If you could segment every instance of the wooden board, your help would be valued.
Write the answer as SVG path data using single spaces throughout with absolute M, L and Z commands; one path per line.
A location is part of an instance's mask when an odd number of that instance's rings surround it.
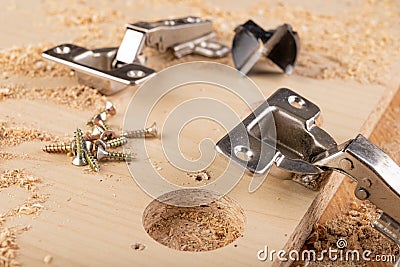
M 229 266 L 268 265 L 272 263 L 257 261 L 257 251 L 267 245 L 270 249 L 295 248 L 299 249 L 316 221 L 320 216 L 343 178 L 334 174 L 321 192 L 313 192 L 294 182 L 269 176 L 260 189 L 253 194 L 247 193 L 250 176 L 246 175 L 229 194 L 244 210 L 247 221 L 243 235 L 228 246 L 212 251 L 199 253 L 176 251 L 161 245 L 148 236 L 143 227 L 142 218 L 145 208 L 153 200 L 138 187 L 123 164 L 113 163 L 102 164 L 101 174 L 95 175 L 84 174 L 83 170 L 72 166 L 66 155 L 53 155 L 42 153 L 41 148 L 45 143 L 31 142 L 3 149 L 16 154 L 27 153 L 32 157 L 28 160 L 13 159 L 1 162 L 1 169 L 24 168 L 34 175 L 40 177 L 47 186 L 41 188 L 41 192 L 50 195 L 43 211 L 36 217 L 23 216 L 9 220 L 7 224 L 31 225 L 31 229 L 18 238 L 20 249 L 19 258 L 24 266 L 43 266 L 43 257 L 50 254 L 53 258 L 52 265 L 57 266 L 131 266 L 135 265 L 144 266 L 202 266 L 206 265 Z M 317 80 L 300 76 L 268 75 L 251 76 L 267 98 L 279 87 L 289 87 L 321 107 L 325 129 L 339 142 L 352 138 L 361 130 L 368 135 L 392 97 L 394 86 L 362 85 L 355 82 L 335 80 Z M 70 135 L 77 126 L 83 127 L 87 119 L 92 115 L 91 111 L 79 111 L 46 101 L 19 99 L 0 102 L 0 119 L 13 121 L 20 125 L 33 126 L 59 136 Z M 210 131 L 206 123 L 193 124 L 183 134 L 183 147 L 195 157 L 198 145 L 192 141 L 210 136 L 215 142 L 225 134 L 218 129 Z M 8 39 L 0 47 L 6 47 L 13 43 L 23 44 L 39 40 L 38 35 L 47 40 L 63 42 L 65 37 L 57 33 L 53 35 L 43 30 L 35 36 L 23 24 L 17 37 Z M 168 111 L 174 107 L 174 101 L 180 101 L 190 96 L 204 95 L 223 98 L 224 94 L 217 90 L 194 87 L 189 96 L 187 91 L 178 90 L 171 95 L 162 108 Z M 118 114 L 109 121 L 114 128 L 121 127 L 125 108 L 136 89 L 134 88 L 108 98 L 118 107 Z M 161 174 L 178 182 L 188 177 L 174 170 L 162 156 L 156 153 L 152 156 L 162 168 Z M 242 119 L 249 113 L 249 109 L 241 104 L 238 99 L 229 99 L 228 103 L 235 107 Z M 31 79 L 15 77 L 14 81 L 23 81 L 29 86 L 48 85 L 49 79 Z M 16 191 L 7 205 L 0 210 L 5 210 L 26 197 Z M 218 158 L 209 169 L 216 175 L 224 165 L 224 158 Z M 51 79 L 53 83 L 63 85 L 76 83 L 71 78 Z M 161 143 L 160 139 L 148 141 L 148 146 L 156 152 Z M 151 117 L 161 125 L 165 114 L 155 112 Z M 137 242 L 147 246 L 143 251 L 134 251 L 130 246 Z M 15 12 L 20 18 L 27 10 L 18 5 Z M 45 27 L 45 21 L 35 18 L 41 21 L 41 27 Z M 392 84 L 400 84 L 395 79 Z M 253 108 L 260 103 L 252 103 Z M 3 29 L 2 33 L 10 32 Z

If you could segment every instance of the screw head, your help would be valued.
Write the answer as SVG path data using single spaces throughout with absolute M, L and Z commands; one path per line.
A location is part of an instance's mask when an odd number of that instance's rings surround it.
M 87 165 L 87 162 L 85 158 L 83 157 L 81 156 L 83 155 L 78 155 L 74 157 L 72 161 L 72 164 L 76 166 L 83 166 Z
M 105 107 L 105 111 L 106 113 L 112 115 L 110 116 L 114 116 L 116 113 L 116 109 L 112 102 L 108 101 L 107 100 Z
M 103 131 L 100 135 L 100 138 L 98 139 L 104 140 L 108 140 L 117 138 L 117 134 L 112 130 L 105 130 L 107 131 Z
M 104 123 L 104 121 L 103 117 L 101 113 L 100 113 L 96 115 L 92 118 L 92 123 L 95 125 L 102 127 L 103 127 Z
M 104 158 L 108 157 L 108 153 L 103 147 L 99 145 L 97 148 L 96 158 L 100 161 L 101 160 Z
M 367 188 L 371 187 L 372 183 L 372 181 L 368 178 L 363 178 L 362 181 L 363 185 Z
M 361 200 L 364 200 L 368 198 L 369 196 L 369 192 L 365 189 L 361 187 L 357 187 L 359 188 L 356 188 L 355 193 L 356 197 Z
M 100 136 L 101 133 L 105 131 L 99 126 L 98 125 L 94 125 L 92 129 L 91 135 L 94 136 Z
M 85 150 L 90 152 L 92 151 L 94 147 L 93 142 L 89 141 L 84 141 L 84 149 L 87 149 Z
M 150 127 L 146 128 L 146 134 L 153 137 L 157 137 L 158 133 L 158 129 L 155 121 Z
M 100 113 L 99 112 L 100 117 L 103 122 L 106 121 L 107 117 L 107 113 L 105 111 Z
M 353 162 L 351 160 L 347 158 L 344 158 L 340 160 L 339 165 L 343 170 L 348 171 L 353 169 L 354 167 Z
M 70 145 L 71 147 L 71 151 L 72 155 L 76 156 L 76 142 L 77 141 L 73 140 Z

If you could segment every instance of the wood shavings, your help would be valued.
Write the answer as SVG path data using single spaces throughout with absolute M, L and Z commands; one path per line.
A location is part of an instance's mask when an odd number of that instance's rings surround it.
M 190 6 L 196 9 L 202 18 L 208 18 L 213 20 L 216 32 L 223 43 L 229 43 L 234 34 L 233 30 L 238 24 L 246 22 L 249 18 L 253 18 L 265 29 L 273 28 L 284 22 L 290 23 L 299 34 L 301 42 L 301 47 L 295 71 L 298 75 L 319 79 L 334 79 L 353 80 L 362 83 L 386 84 L 391 65 L 399 57 L 400 45 L 400 35 L 397 28 L 392 26 L 398 24 L 400 15 L 400 7 L 396 1 L 369 1 L 335 14 L 324 14 L 316 12 L 311 12 L 307 9 L 283 2 L 277 4 L 265 5 L 256 4 L 249 10 L 221 10 L 218 6 L 214 6 L 203 1 L 191 1 Z M 170 62 L 174 64 L 194 60 L 196 56 L 185 57 L 178 60 L 173 58 L 171 54 L 163 54 L 163 61 L 166 65 L 150 66 L 156 69 L 169 66 Z M 215 60 L 221 63 L 232 65 L 231 60 L 226 58 Z
M 43 59 L 41 53 L 55 45 L 49 44 L 40 44 L 38 45 L 22 46 L 0 51 L 0 67 L 2 70 L 2 75 L 4 79 L 8 79 L 11 75 L 31 77 L 33 78 L 40 77 L 73 77 L 74 72 L 60 64 Z
M 208 205 L 202 205 L 199 207 L 178 207 L 165 204 L 154 200 L 146 209 L 144 217 L 144 226 L 148 234 L 159 243 L 174 249 L 184 251 L 208 251 L 223 247 L 231 243 L 241 236 L 244 230 L 245 218 L 243 210 L 230 198 L 224 197 L 221 199 L 213 202 Z
M 34 129 L 29 129 L 21 127 L 8 126 L 6 122 L 0 122 L 0 146 L 15 146 L 25 142 L 37 140 L 38 141 L 54 141 L 59 140 L 53 136 L 48 133 Z M 5 157 L 0 157 L 3 159 L 10 157 L 10 153 L 4 153 Z
M 0 266 L 9 267 L 14 267 L 21 266 L 19 262 L 16 259 L 17 255 L 17 251 L 19 248 L 16 241 L 18 235 L 28 230 L 29 227 L 24 227 L 20 229 L 13 227 L 1 227 L 0 223 Z
M 399 249 L 397 245 L 390 241 L 376 230 L 372 228 L 371 223 L 378 217 L 379 212 L 374 205 L 368 202 L 361 203 L 360 205 L 355 202 L 351 203 L 351 208 L 347 213 L 338 215 L 338 217 L 321 225 L 316 225 L 312 233 L 306 242 L 304 249 L 313 250 L 320 254 L 322 250 L 336 247 L 336 243 L 340 238 L 344 238 L 347 242 L 347 246 L 346 249 L 363 251 L 368 250 L 372 251 L 371 259 L 376 255 L 398 255 Z M 328 264 L 331 266 L 342 266 L 343 262 L 333 262 L 326 258 L 326 262 L 311 262 L 306 266 L 319 266 Z M 360 261 L 354 262 L 358 264 L 358 266 L 366 266 L 366 263 L 360 257 Z
M 13 227 L 5 227 L 4 222 L 9 218 L 14 216 L 29 215 L 37 215 L 39 211 L 44 208 L 43 203 L 47 201 L 48 196 L 38 194 L 38 188 L 37 184 L 40 183 L 40 179 L 36 177 L 26 174 L 23 169 L 16 169 L 12 170 L 4 170 L 0 175 L 0 190 L 14 186 L 18 186 L 26 190 L 31 193 L 31 196 L 21 205 L 12 209 L 7 212 L 0 215 L 0 266 L 20 266 L 20 263 L 16 260 L 18 247 L 17 242 L 17 237 L 28 230 L 31 226 L 26 226 L 21 228 Z
M 43 258 L 43 262 L 46 264 L 50 264 L 52 262 L 53 258 L 51 255 L 47 255 Z
M 254 18 L 265 29 L 273 28 L 284 22 L 290 23 L 299 34 L 301 41 L 301 50 L 296 66 L 296 73 L 303 76 L 319 79 L 336 79 L 353 80 L 364 83 L 386 84 L 391 64 L 398 56 L 400 49 L 398 45 L 400 41 L 400 35 L 396 27 L 400 13 L 400 8 L 395 1 L 369 1 L 359 5 L 352 5 L 342 12 L 326 14 L 315 11 L 311 12 L 306 8 L 282 2 L 276 4 L 264 5 L 257 3 L 245 12 L 241 10 L 223 10 L 219 7 L 203 1 L 195 1 L 185 1 L 185 5 L 193 10 L 192 14 L 213 20 L 215 30 L 220 41 L 225 44 L 230 44 L 234 34 L 233 30 L 238 24 L 243 23 L 250 18 Z M 117 46 L 122 38 L 126 21 L 136 21 L 132 17 L 113 9 L 103 10 L 89 4 L 64 7 L 59 7 L 47 0 L 47 13 L 58 18 L 61 23 L 58 27 L 79 27 L 81 34 L 73 42 L 84 46 L 99 45 L 99 39 L 102 45 L 112 45 Z M 144 53 L 149 59 L 146 66 L 159 70 L 179 63 L 196 60 L 212 60 L 233 66 L 231 57 L 219 59 L 209 59 L 194 55 L 177 59 L 170 53 L 161 54 L 154 49 L 145 48 Z M 57 70 L 52 70 L 51 75 L 59 76 L 66 75 Z M 126 4 L 127 11 L 134 6 Z M 30 73 L 32 67 L 28 67 L 26 73 Z M 110 28 L 109 24 L 116 25 Z M 108 38 L 104 35 L 108 32 Z
M 51 101 L 61 105 L 65 105 L 72 108 L 80 110 L 87 110 L 89 109 L 98 110 L 102 109 L 107 101 L 106 97 L 102 95 L 96 90 L 83 85 L 65 86 L 50 88 L 38 88 L 40 87 L 29 88 L 23 85 L 10 84 L 6 87 L 9 91 L 5 94 L 0 92 L 0 100 L 11 99 L 26 99 Z

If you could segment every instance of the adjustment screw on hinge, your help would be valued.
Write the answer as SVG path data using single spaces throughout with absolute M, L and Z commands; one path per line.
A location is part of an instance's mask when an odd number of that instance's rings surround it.
M 365 189 L 361 187 L 357 187 L 359 188 L 356 188 L 355 192 L 354 192 L 357 198 L 361 200 L 365 200 L 366 199 L 369 197 L 369 192 Z
M 347 158 L 344 158 L 340 160 L 339 165 L 341 168 L 342 169 L 346 171 L 350 171 L 350 170 L 354 169 L 354 165 L 352 161 L 351 160 Z
M 372 181 L 368 178 L 364 178 L 361 180 L 364 187 L 369 188 L 371 187 L 372 183 Z

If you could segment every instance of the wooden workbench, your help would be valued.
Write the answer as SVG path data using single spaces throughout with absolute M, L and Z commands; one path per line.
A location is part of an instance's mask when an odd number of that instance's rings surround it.
M 246 223 L 241 237 L 222 248 L 205 252 L 186 252 L 170 249 L 153 240 L 144 229 L 142 219 L 145 209 L 154 200 L 137 186 L 124 165 L 114 162 L 103 164 L 100 174 L 88 174 L 80 168 L 72 166 L 69 158 L 64 155 L 52 155 L 43 153 L 40 148 L 46 143 L 34 141 L 0 149 L 20 157 L 0 161 L 2 170 L 22 169 L 41 179 L 40 193 L 49 196 L 36 216 L 21 215 L 8 218 L 4 226 L 31 226 L 28 230 L 17 237 L 19 247 L 18 260 L 25 266 L 40 266 L 46 264 L 45 257 L 49 255 L 53 258 L 49 264 L 56 266 L 104 266 L 108 265 L 127 266 L 135 265 L 144 266 L 202 266 L 206 265 L 231 266 L 267 265 L 272 263 L 257 261 L 257 251 L 267 246 L 271 249 L 300 249 L 311 230 L 313 224 L 318 220 L 341 183 L 343 176 L 335 173 L 320 192 L 313 192 L 292 181 L 269 176 L 259 190 L 250 195 L 247 189 L 251 177 L 246 174 L 238 185 L 228 194 L 244 211 Z M 279 87 L 289 87 L 318 105 L 322 109 L 323 126 L 339 143 L 354 137 L 360 132 L 368 137 L 384 113 L 400 83 L 398 75 L 399 66 L 394 63 L 388 75 L 390 82 L 383 84 L 363 84 L 350 79 L 318 79 L 297 74 L 290 76 L 272 74 L 250 76 L 260 88 L 266 98 Z M 65 29 L 58 28 L 59 17 L 50 15 L 48 5 L 58 15 L 69 6 L 67 2 L 55 7 L 45 2 L 10 3 L 0 20 L 0 32 L 10 37 L 0 40 L 0 47 L 4 49 L 14 45 L 36 44 L 42 42 L 62 43 L 77 39 L 80 44 L 87 42 L 89 46 L 107 43 L 100 40 L 107 34 L 98 34 L 97 23 L 112 30 L 120 29 L 118 35 L 122 36 L 126 15 L 121 13 L 134 13 L 134 20 L 151 20 L 172 16 L 184 16 L 191 13 L 211 12 L 199 4 L 198 8 L 182 5 L 177 10 L 176 3 L 150 3 L 98 2 L 100 16 L 80 19 L 99 38 L 87 41 L 80 32 L 85 27 L 64 16 L 61 20 L 74 25 Z M 4 99 L 0 105 L 0 119 L 22 127 L 35 128 L 55 136 L 71 136 L 76 127 L 83 127 L 96 110 L 90 109 L 75 109 L 51 100 L 33 99 Z M 191 92 L 179 90 L 168 96 L 160 112 L 150 115 L 160 126 L 166 115 L 177 103 L 190 97 L 207 96 L 226 101 L 243 118 L 251 111 L 237 99 L 230 98 L 214 88 L 204 88 L 194 87 Z M 210 124 L 200 122 L 183 132 L 182 146 L 191 158 L 197 156 L 197 142 L 206 136 L 217 142 L 225 133 L 216 126 L 212 130 L 202 131 L 197 129 L 210 129 Z M 12 75 L 9 79 L 0 81 L 3 86 L 13 83 L 24 84 L 25 88 L 67 86 L 77 85 L 72 77 L 23 77 Z M 150 140 L 148 146 L 161 174 L 177 183 L 184 181 L 196 185 L 195 181 L 188 181 L 187 175 L 172 168 L 159 149 L 162 140 Z M 108 98 L 118 107 L 118 114 L 109 121 L 115 129 L 121 128 L 125 109 L 138 88 L 132 88 Z M 0 191 L 3 200 L 0 206 L 0 212 L 5 212 L 24 202 L 27 195 L 16 186 Z M 221 1 L 214 4 L 233 13 L 249 7 L 253 3 L 241 3 L 230 7 L 230 2 Z M 215 175 L 210 180 L 216 179 L 226 161 L 220 157 L 207 169 Z M 329 5 L 319 4 L 313 8 L 305 6 L 315 12 L 327 12 Z M 331 208 L 325 214 L 325 220 L 340 210 Z M 276 25 L 283 22 L 274 16 L 267 24 Z M 339 196 L 337 201 L 345 205 L 348 200 Z M 145 249 L 135 249 L 135 244 L 143 244 Z M 152 59 L 154 65 L 166 63 Z M 311 67 L 299 64 L 299 70 Z M 162 55 L 161 60 L 169 60 L 168 56 Z M 76 7 L 76 13 L 86 14 Z M 258 103 L 251 103 L 251 108 L 257 107 Z M 84 12 L 93 12 L 90 8 Z M 111 41 L 113 45 L 119 42 Z

